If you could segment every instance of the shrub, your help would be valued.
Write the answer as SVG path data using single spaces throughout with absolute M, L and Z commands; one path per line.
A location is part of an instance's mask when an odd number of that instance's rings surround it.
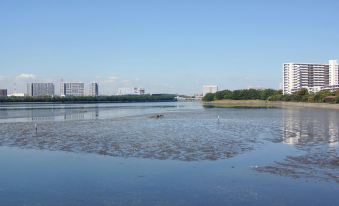
M 203 97 L 203 101 L 209 102 L 215 100 L 215 94 L 209 93 L 208 93 Z

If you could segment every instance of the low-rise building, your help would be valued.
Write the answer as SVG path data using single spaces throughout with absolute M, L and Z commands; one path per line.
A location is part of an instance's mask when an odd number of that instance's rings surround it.
M 145 89 L 143 88 L 133 87 L 135 88 L 119 88 L 118 91 L 117 95 L 144 95 L 145 93 Z
M 15 93 L 11 93 L 11 94 L 7 96 L 14 97 L 24 97 L 25 95 L 25 93 L 21 93 L 13 92 Z
M 0 89 L 0 97 L 7 97 L 7 89 Z

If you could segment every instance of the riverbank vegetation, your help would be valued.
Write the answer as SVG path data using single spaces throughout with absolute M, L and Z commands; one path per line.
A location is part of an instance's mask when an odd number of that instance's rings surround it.
M 175 96 L 176 95 L 165 94 L 161 94 L 159 95 L 135 95 L 113 96 L 99 96 L 95 97 L 89 96 L 83 96 L 75 97 L 77 96 L 62 97 L 58 96 L 50 97 L 51 96 L 33 97 L 26 96 L 24 97 L 2 97 L 0 98 L 0 102 L 37 102 L 60 103 L 98 103 L 105 102 L 109 103 L 134 102 L 159 102 L 172 101 L 176 101 Z
M 298 102 L 322 103 L 339 103 L 339 90 L 332 92 L 328 90 L 325 90 L 313 93 L 308 91 L 308 90 L 304 88 L 300 90 L 291 94 L 282 94 L 282 90 L 266 89 L 261 90 L 253 89 L 233 90 L 235 91 L 228 90 L 218 91 L 217 93 L 211 94 L 212 93 L 207 94 L 203 97 L 203 101 L 208 102 L 219 100 L 258 100 L 275 101 Z
M 243 89 L 241 90 L 236 90 L 230 91 L 232 90 L 227 90 L 219 91 L 213 94 L 211 93 L 206 94 L 203 98 L 203 101 L 207 101 L 222 100 L 226 99 L 237 100 L 266 100 L 271 96 L 275 94 L 281 92 L 276 90 L 270 89 L 261 90 L 253 89 Z

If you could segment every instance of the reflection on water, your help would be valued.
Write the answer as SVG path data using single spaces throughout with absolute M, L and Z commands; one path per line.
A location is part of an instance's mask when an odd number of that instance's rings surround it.
M 282 110 L 283 122 L 282 141 L 283 143 L 292 145 L 303 154 L 295 155 L 291 154 L 282 161 L 275 162 L 273 165 L 265 166 L 257 168 L 258 171 L 265 172 L 298 178 L 302 177 L 323 179 L 328 180 L 332 180 L 339 182 L 339 149 L 338 145 L 339 139 L 339 117 L 338 112 L 329 110 L 321 110 L 301 109 L 299 110 Z
M 338 129 L 339 125 L 338 116 L 338 112 L 329 111 L 325 110 L 325 111 L 299 110 L 283 110 L 283 142 L 287 144 L 302 145 L 316 144 L 323 143 L 327 143 L 331 146 L 335 147 L 338 143 L 339 130 Z
M 195 103 L 191 103 L 189 104 L 169 102 L 170 103 L 110 103 L 104 104 L 100 103 L 96 104 L 48 104 L 50 103 L 42 104 L 0 104 L 0 123 L 13 122 L 49 121 L 79 120 L 87 120 L 104 119 L 137 115 L 148 114 L 161 111 L 166 111 L 186 109 L 187 105 L 192 109 L 200 109 L 202 105 Z
M 95 108 L 93 112 L 93 110 L 80 112 L 68 112 L 64 113 L 64 120 L 94 120 L 99 118 L 99 109 L 97 108 Z
M 11 122 L 33 122 L 54 121 L 77 120 L 94 120 L 100 118 L 99 113 L 99 107 L 93 107 L 95 108 L 74 109 L 66 108 L 68 109 L 62 108 L 57 109 L 51 108 L 42 109 L 40 110 L 36 109 L 22 110 L 24 109 L 16 110 L 4 110 L 0 109 L 0 123 Z M 111 113 L 114 115 L 114 111 L 116 108 L 112 109 L 106 109 L 108 112 L 108 114 Z
M 29 116 L 31 116 L 31 121 L 35 122 L 52 121 L 74 120 L 94 120 L 100 118 L 99 115 L 99 108 L 98 107 L 85 110 L 74 110 L 70 111 L 68 110 L 62 111 L 63 115 L 60 115 L 50 116 L 51 113 L 47 113 L 50 115 L 45 115 L 45 116 L 41 114 L 41 111 L 35 110 L 31 110 Z M 15 121 L 22 120 L 22 118 L 15 118 L 14 122 Z

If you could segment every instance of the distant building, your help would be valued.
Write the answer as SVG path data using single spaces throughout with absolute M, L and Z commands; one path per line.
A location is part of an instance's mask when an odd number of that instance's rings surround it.
M 265 88 L 266 87 L 258 86 L 248 86 L 247 89 L 251 89 L 260 90 L 264 90 Z
M 164 93 L 154 93 L 150 95 L 153 96 L 174 96 L 172 97 L 178 96 L 178 94 L 174 94 Z
M 0 89 L 0 97 L 7 97 L 7 89 Z
M 339 65 L 337 60 L 330 60 L 329 63 L 329 86 L 339 85 Z
M 216 85 L 204 85 L 203 88 L 203 96 L 204 96 L 209 93 L 216 93 L 218 90 L 218 86 Z
M 335 89 L 339 87 L 339 68 L 337 60 L 330 60 L 328 64 L 318 64 L 296 63 L 287 63 L 283 65 L 283 94 L 290 94 L 299 90 L 302 88 L 305 88 L 312 92 L 317 92 L 324 89 L 329 88 Z
M 23 97 L 26 95 L 23 93 L 17 93 L 15 92 L 7 96 L 16 97 Z
M 99 94 L 99 92 L 98 83 L 92 83 L 90 84 L 90 88 L 89 95 L 92 96 L 98 96 Z
M 117 95 L 144 95 L 145 93 L 145 89 L 143 88 L 139 88 L 135 87 L 133 88 L 119 88 L 118 91 Z
M 30 83 L 28 84 L 27 85 L 27 95 L 30 96 L 54 96 L 55 89 L 54 88 L 54 84 L 52 83 Z
M 63 96 L 85 96 L 85 94 L 84 83 L 61 83 L 60 86 L 60 95 Z

